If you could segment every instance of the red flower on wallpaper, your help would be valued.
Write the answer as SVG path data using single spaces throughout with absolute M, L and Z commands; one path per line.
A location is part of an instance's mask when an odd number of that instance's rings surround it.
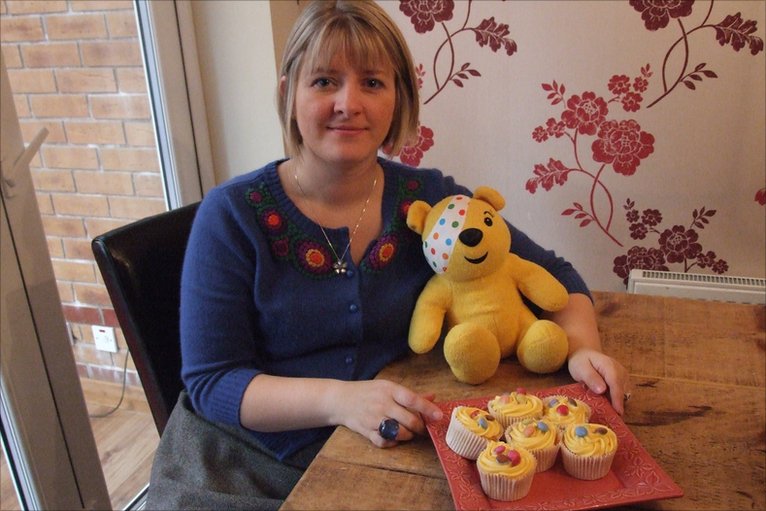
M 534 140 L 538 142 L 542 142 L 546 141 L 549 137 L 548 131 L 542 126 L 537 126 L 533 131 L 532 136 Z
M 425 152 L 429 150 L 434 144 L 434 132 L 429 128 L 420 124 L 418 127 L 418 139 L 415 144 L 405 146 L 399 153 L 392 156 L 398 156 L 401 162 L 411 166 L 417 167 L 420 163 L 423 157 Z M 384 148 L 384 153 L 389 154 Z
M 709 267 L 713 267 L 716 263 L 716 255 L 714 251 L 709 251 L 704 254 L 700 253 L 700 254 L 697 258 L 698 265 L 702 268 Z
M 649 64 L 641 67 L 640 74 L 632 79 L 626 75 L 613 75 L 606 86 L 613 95 L 607 103 L 620 102 L 624 111 L 629 112 L 633 112 L 638 111 L 644 98 L 642 94 L 647 90 L 649 83 L 649 79 L 653 74 Z
M 550 137 L 561 138 L 565 133 L 566 126 L 562 121 L 558 121 L 553 118 L 549 118 L 546 122 L 546 126 L 538 126 L 533 132 L 533 137 L 536 141 L 541 142 L 545 141 Z
M 658 225 L 662 222 L 662 216 L 659 210 L 653 209 L 645 209 L 640 218 L 641 223 L 648 227 L 654 227 Z
M 626 75 L 614 75 L 609 81 L 607 86 L 610 92 L 616 95 L 627 93 L 630 89 L 630 78 Z
M 600 123 L 597 138 L 592 144 L 593 156 L 594 161 L 611 164 L 616 172 L 625 175 L 633 175 L 643 159 L 653 152 L 654 137 L 649 133 L 640 130 L 640 125 L 635 120 L 616 121 L 612 120 Z
M 621 102 L 625 111 L 634 112 L 639 110 L 642 99 L 643 99 L 641 95 L 633 92 L 628 92 L 623 95 Z
M 695 0 L 630 0 L 630 4 L 637 11 L 641 13 L 641 17 L 644 21 L 645 25 L 648 30 L 655 31 L 667 26 L 671 18 L 677 18 L 689 16 L 692 11 L 692 6 Z
M 639 223 L 634 223 L 629 226 L 630 236 L 634 239 L 645 239 L 649 231 L 647 226 L 643 224 Z
M 687 259 L 694 259 L 702 252 L 702 246 L 697 242 L 698 238 L 697 232 L 692 229 L 688 229 L 681 225 L 675 225 L 671 229 L 667 229 L 660 235 L 659 242 L 660 247 L 666 255 L 667 261 L 673 263 L 680 263 Z
M 400 0 L 399 10 L 409 17 L 417 33 L 426 33 L 434 29 L 436 23 L 440 23 L 452 19 L 454 7 L 454 0 Z
M 598 127 L 605 119 L 608 112 L 608 108 L 606 102 L 603 98 L 597 97 L 594 92 L 583 92 L 582 97 L 574 94 L 566 103 L 568 108 L 561 115 L 562 120 L 568 128 L 575 128 L 580 134 L 594 135 Z
M 559 138 L 563 136 L 565 132 L 566 125 L 561 121 L 557 121 L 553 118 L 549 118 L 546 122 L 545 130 L 547 135 L 552 137 Z
M 701 269 L 708 268 L 719 275 L 728 271 L 728 264 L 725 260 L 717 258 L 716 252 L 710 251 L 704 252 L 699 239 L 699 233 L 716 213 L 716 210 L 708 210 L 704 207 L 692 212 L 692 221 L 689 226 L 675 225 L 668 229 L 658 228 L 664 218 L 658 209 L 645 209 L 641 214 L 635 207 L 635 203 L 629 199 L 623 207 L 625 211 L 625 217 L 630 224 L 631 238 L 643 240 L 650 235 L 657 235 L 657 247 L 632 246 L 626 254 L 616 257 L 613 262 L 613 271 L 626 285 L 631 269 L 670 271 L 669 264 L 681 264 L 685 273 L 695 266 Z
M 756 192 L 754 200 L 760 204 L 761 206 L 766 205 L 766 188 L 762 188 Z
M 659 271 L 670 271 L 665 263 L 664 255 L 661 250 L 654 248 L 648 248 L 637 246 L 633 246 L 627 253 L 614 259 L 613 268 L 614 273 L 623 279 L 623 283 L 627 285 L 629 274 L 632 269 L 641 269 Z
M 643 92 L 647 90 L 648 86 L 648 81 L 647 77 L 643 76 L 639 76 L 634 79 L 633 86 L 637 93 Z M 648 69 L 648 64 L 647 67 Z

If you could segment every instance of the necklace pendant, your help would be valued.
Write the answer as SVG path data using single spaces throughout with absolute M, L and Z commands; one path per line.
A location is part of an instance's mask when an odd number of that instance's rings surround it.
M 335 273 L 339 275 L 341 274 L 345 274 L 347 271 L 347 262 L 338 260 L 334 263 L 333 263 L 332 267 Z

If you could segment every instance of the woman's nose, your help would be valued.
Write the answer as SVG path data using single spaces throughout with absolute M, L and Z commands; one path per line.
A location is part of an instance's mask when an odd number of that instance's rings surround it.
M 358 113 L 361 109 L 361 90 L 356 86 L 352 84 L 344 84 L 344 86 L 338 89 L 338 92 L 336 96 L 335 107 L 336 113 L 341 113 L 349 116 Z

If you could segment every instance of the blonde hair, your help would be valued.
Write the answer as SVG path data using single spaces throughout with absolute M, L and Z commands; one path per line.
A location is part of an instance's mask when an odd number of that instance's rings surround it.
M 292 156 L 300 156 L 302 140 L 294 114 L 297 80 L 303 66 L 310 65 L 314 69 L 328 66 L 334 55 L 343 55 L 354 68 L 366 68 L 365 62 L 388 61 L 394 69 L 396 98 L 393 120 L 382 146 L 391 154 L 397 154 L 403 146 L 414 141 L 417 134 L 419 114 L 419 99 L 417 77 L 409 49 L 398 27 L 380 6 L 370 0 L 315 0 L 305 8 L 299 16 L 287 40 L 280 71 L 280 77 L 284 77 L 284 84 L 278 92 L 278 110 L 288 154 Z

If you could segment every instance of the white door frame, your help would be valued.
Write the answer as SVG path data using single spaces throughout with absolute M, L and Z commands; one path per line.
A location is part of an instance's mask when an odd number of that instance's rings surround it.
M 31 509 L 112 509 L 74 360 L 28 164 L 45 136 L 45 131 L 25 150 L 5 64 L 0 55 L 0 156 L 0 239 L 0 256 L 2 263 L 0 274 L 0 416 L 4 440 L 8 442 L 8 459 L 20 481 L 14 481 L 21 501 Z

